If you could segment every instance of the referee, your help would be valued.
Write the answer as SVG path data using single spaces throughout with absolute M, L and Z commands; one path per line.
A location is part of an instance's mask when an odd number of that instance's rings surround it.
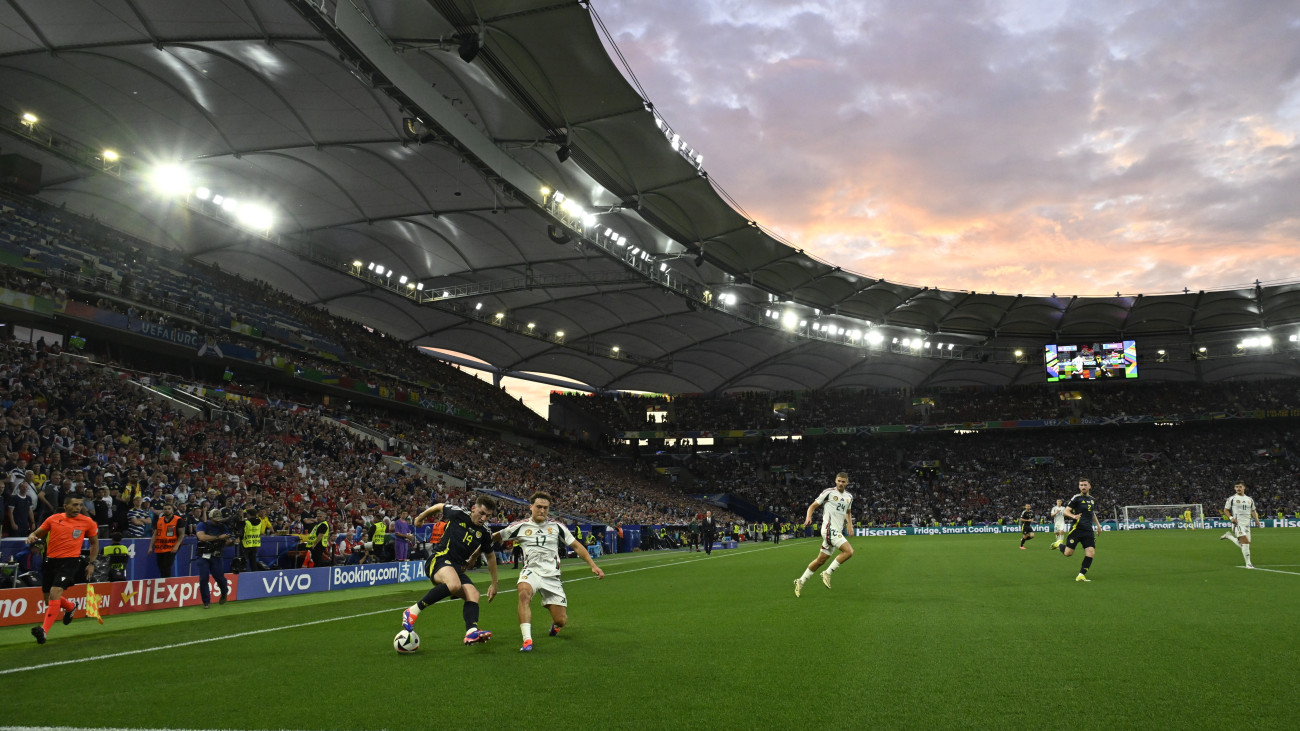
M 98 526 L 92 518 L 82 514 L 82 498 L 68 493 L 63 500 L 64 512 L 51 515 L 26 540 L 27 546 L 48 538 L 46 554 L 42 567 L 43 592 L 47 608 L 42 626 L 32 628 L 32 633 L 39 645 L 44 643 L 55 621 L 61 614 L 64 625 L 71 623 L 76 606 L 74 602 L 62 598 L 62 593 L 83 578 L 87 582 L 92 575 L 99 551 Z M 89 554 L 86 560 L 81 559 L 82 542 L 89 538 Z

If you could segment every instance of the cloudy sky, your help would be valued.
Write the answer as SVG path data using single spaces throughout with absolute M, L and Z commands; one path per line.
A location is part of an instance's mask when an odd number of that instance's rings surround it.
M 1088 294 L 1218 288 L 1300 276 L 1300 2 L 980 0 L 595 0 L 594 5 L 649 97 L 686 142 L 703 153 L 708 173 L 763 226 L 821 258 L 861 273 L 914 284 L 1002 292 Z

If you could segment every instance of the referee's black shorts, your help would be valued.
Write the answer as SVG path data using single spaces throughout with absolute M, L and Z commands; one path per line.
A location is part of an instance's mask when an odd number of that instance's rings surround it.
M 48 593 L 55 585 L 66 590 L 83 579 L 86 565 L 86 560 L 80 557 L 58 558 L 46 557 L 42 565 L 42 586 L 43 592 Z

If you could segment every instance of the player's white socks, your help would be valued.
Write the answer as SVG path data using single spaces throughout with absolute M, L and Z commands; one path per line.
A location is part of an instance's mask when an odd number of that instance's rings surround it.
M 1235 545 L 1240 547 L 1243 545 L 1239 541 L 1236 536 L 1229 534 L 1226 539 L 1230 541 Z
M 1250 544 L 1239 544 L 1246 564 L 1251 564 Z
M 527 642 L 532 640 L 531 629 L 531 623 L 521 623 L 520 626 L 523 641 Z
M 805 570 L 799 580 L 800 581 L 806 581 L 814 575 L 813 571 L 809 569 L 805 569 Z
M 420 608 L 417 603 L 410 606 L 408 610 L 412 615 L 418 617 L 420 613 Z
M 825 571 L 825 573 L 831 574 L 835 572 L 841 565 L 837 558 L 832 561 L 830 565 Z

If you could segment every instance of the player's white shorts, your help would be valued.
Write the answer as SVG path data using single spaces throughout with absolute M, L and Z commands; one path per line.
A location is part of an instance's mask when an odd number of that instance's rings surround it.
M 823 529 L 822 533 L 823 541 L 820 548 L 820 552 L 829 555 L 836 551 L 840 550 L 841 546 L 848 542 L 842 531 L 836 530 L 830 530 L 828 535 L 827 530 Z
M 1065 533 L 1067 530 L 1066 524 L 1062 521 L 1060 522 L 1055 522 L 1053 528 L 1054 533 Z
M 525 568 L 518 577 L 517 583 L 528 583 L 537 595 L 541 597 L 543 606 L 557 605 L 562 606 L 567 606 L 567 599 L 559 576 L 543 576 Z
M 1241 520 L 1233 526 L 1233 533 L 1235 537 L 1239 539 L 1243 537 L 1250 541 L 1251 537 L 1251 528 L 1248 523 L 1244 524 Z

